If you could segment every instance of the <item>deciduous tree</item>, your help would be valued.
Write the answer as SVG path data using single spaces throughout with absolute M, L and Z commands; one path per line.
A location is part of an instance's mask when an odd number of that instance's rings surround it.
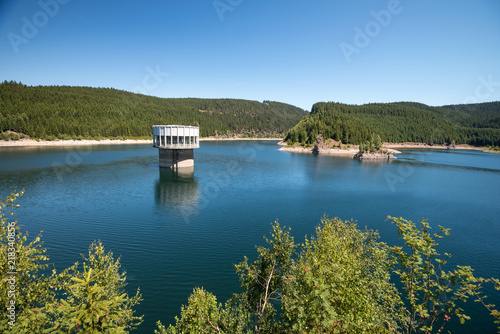
M 54 272 L 50 273 L 47 254 L 41 239 L 41 234 L 31 240 L 27 232 L 23 232 L 17 220 L 9 219 L 14 216 L 14 212 L 20 205 L 14 203 L 25 191 L 11 193 L 6 199 L 0 199 L 0 234 L 0 290 L 0 304 L 2 308 L 2 315 L 0 319 L 0 333 L 41 333 L 50 323 L 47 313 L 46 305 L 54 302 L 55 298 L 54 288 L 58 283 Z
M 451 255 L 445 252 L 443 257 L 437 252 L 438 240 L 449 235 L 449 229 L 440 226 L 440 233 L 431 233 L 429 223 L 424 219 L 420 220 L 420 227 L 411 221 L 400 218 L 388 217 L 398 228 L 398 233 L 404 241 L 404 246 L 391 246 L 391 252 L 397 262 L 399 268 L 395 272 L 400 278 L 409 307 L 405 312 L 407 319 L 405 329 L 405 333 L 429 333 L 443 330 L 450 317 L 457 317 L 463 323 L 470 318 L 459 305 L 471 298 L 484 304 L 495 318 L 497 323 L 499 319 L 498 312 L 494 310 L 495 305 L 485 305 L 481 288 L 484 283 L 493 283 L 498 290 L 500 286 L 499 281 L 495 279 L 485 279 L 474 276 L 473 269 L 469 266 L 458 266 L 452 270 L 444 269 Z
M 283 294 L 283 313 L 286 320 L 287 328 L 293 332 L 324 333 L 381 333 L 396 329 L 401 319 L 398 311 L 401 301 L 396 289 L 390 282 L 390 265 L 388 250 L 385 244 L 378 242 L 378 234 L 370 230 L 360 230 L 354 222 L 342 220 L 338 218 L 329 219 L 325 217 L 316 231 L 316 236 L 305 240 L 302 251 L 290 275 L 286 277 L 286 282 Z
M 53 331 L 71 333 L 82 331 L 86 333 L 127 333 L 138 326 L 142 321 L 142 316 L 136 316 L 133 309 L 142 299 L 139 289 L 132 298 L 124 291 L 126 276 L 126 272 L 120 272 L 121 265 L 119 259 L 115 260 L 112 252 L 106 253 L 101 241 L 92 243 L 89 249 L 88 257 L 84 257 L 83 270 L 78 270 L 79 264 L 77 263 L 61 276 L 73 283 L 63 285 L 64 297 L 59 301 L 59 305 L 54 308 L 54 315 L 53 324 L 49 330 Z

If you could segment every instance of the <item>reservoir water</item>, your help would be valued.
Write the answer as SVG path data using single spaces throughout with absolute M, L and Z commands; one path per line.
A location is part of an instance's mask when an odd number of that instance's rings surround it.
M 80 254 L 87 254 L 88 246 L 95 240 L 101 240 L 106 248 L 121 257 L 122 269 L 127 271 L 127 287 L 131 293 L 140 287 L 144 299 L 137 311 L 146 316 L 137 333 L 153 333 L 157 319 L 167 325 L 173 322 L 194 287 L 203 287 L 217 296 L 220 302 L 225 302 L 233 292 L 239 292 L 239 282 L 232 266 L 246 256 L 255 260 L 255 245 L 263 245 L 263 236 L 269 234 L 271 222 L 278 219 L 280 223 L 290 227 L 297 242 L 303 241 L 305 235 L 313 234 L 323 215 L 355 220 L 360 226 L 378 230 L 382 240 L 392 246 L 399 242 L 395 227 L 385 219 L 389 215 L 417 221 L 424 216 L 437 231 L 439 225 L 451 228 L 451 237 L 441 240 L 439 251 L 453 254 L 452 264 L 472 265 L 477 276 L 500 278 L 500 155 L 474 151 L 452 150 L 405 150 L 392 162 L 362 162 L 345 158 L 296 154 L 279 151 L 275 141 L 232 141 L 228 142 L 203 142 L 195 154 L 195 166 L 193 170 L 179 172 L 158 169 L 158 151 L 148 145 L 124 145 L 53 148 L 0 148 L 0 197 L 5 198 L 11 191 L 25 189 L 25 194 L 18 202 L 17 219 L 34 238 L 41 230 L 51 260 L 59 271 L 81 260 Z M 482 306 L 472 303 L 465 308 L 472 319 L 462 326 L 448 328 L 455 333 L 496 333 L 492 318 Z M 488 288 L 489 302 L 500 305 L 500 293 Z

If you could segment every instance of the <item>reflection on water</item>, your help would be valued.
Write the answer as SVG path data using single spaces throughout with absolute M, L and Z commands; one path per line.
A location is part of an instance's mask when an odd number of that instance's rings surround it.
M 199 185 L 194 176 L 194 167 L 188 167 L 184 168 L 180 168 L 176 170 L 168 168 L 159 168 L 159 178 L 156 182 L 155 187 L 155 199 L 157 204 L 169 211 L 176 211 L 181 213 L 186 218 L 191 215 L 196 214 L 200 195 Z

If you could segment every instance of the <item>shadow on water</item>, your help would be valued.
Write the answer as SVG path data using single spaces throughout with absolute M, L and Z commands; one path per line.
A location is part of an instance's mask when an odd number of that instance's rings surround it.
M 194 175 L 194 167 L 188 167 L 176 170 L 165 168 L 159 168 L 159 177 L 155 185 L 155 200 L 158 206 L 159 206 L 170 212 L 174 212 L 182 214 L 186 218 L 191 215 L 196 214 L 199 201 L 200 193 L 199 184 Z

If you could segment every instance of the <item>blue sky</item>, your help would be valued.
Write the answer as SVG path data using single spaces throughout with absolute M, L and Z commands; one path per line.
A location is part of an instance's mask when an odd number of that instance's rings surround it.
M 309 110 L 316 101 L 333 101 L 354 104 L 375 102 L 412 101 L 433 105 L 496 101 L 500 99 L 500 0 L 318 0 L 314 1 L 282 0 L 164 0 L 160 1 L 94 0 L 5 0 L 0 3 L 0 80 L 13 80 L 30 85 L 61 85 L 109 87 L 161 97 L 237 98 L 286 102 Z

